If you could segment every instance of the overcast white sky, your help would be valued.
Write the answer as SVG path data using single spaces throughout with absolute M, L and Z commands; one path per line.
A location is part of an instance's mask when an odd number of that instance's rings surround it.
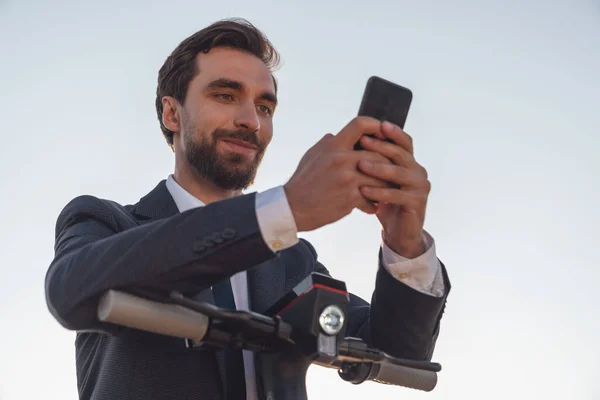
M 310 399 L 350 398 L 411 399 L 600 399 L 597 288 L 600 279 L 597 243 L 600 162 L 595 157 L 599 144 L 600 3 L 596 1 L 398 1 L 374 0 L 352 4 L 347 1 L 262 2 L 224 1 L 116 1 L 88 2 L 0 0 L 0 115 L 3 143 L 0 156 L 2 278 L 0 282 L 0 399 L 77 399 L 73 333 L 64 330 L 48 313 L 44 298 L 44 275 L 53 256 L 54 223 L 61 208 L 75 195 L 90 194 L 128 204 L 137 201 L 172 171 L 173 155 L 163 141 L 153 108 L 157 71 L 170 51 L 185 37 L 220 18 L 235 16 L 248 18 L 266 33 L 282 54 L 285 63 L 279 72 L 281 105 L 275 119 L 275 135 L 254 189 L 259 191 L 286 182 L 305 150 L 327 132 L 336 132 L 356 113 L 367 77 L 377 74 L 412 89 L 415 97 L 406 128 L 414 138 L 417 158 L 428 169 L 433 184 L 426 224 L 449 271 L 453 286 L 434 359 L 444 365 L 437 388 L 430 394 L 370 383 L 355 387 L 340 380 L 335 372 L 312 367 L 308 379 Z M 374 285 L 379 228 L 376 218 L 355 213 L 342 221 L 308 235 L 331 272 L 357 294 L 369 298 Z

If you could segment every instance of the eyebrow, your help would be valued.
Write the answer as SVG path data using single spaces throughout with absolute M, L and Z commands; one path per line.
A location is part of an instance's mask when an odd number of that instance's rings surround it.
M 233 80 L 225 78 L 219 78 L 212 81 L 207 85 L 206 89 L 212 89 L 225 88 L 237 91 L 243 91 L 244 87 L 244 84 L 238 81 Z M 263 91 L 259 96 L 259 98 L 270 102 L 277 105 L 278 101 L 276 95 L 269 91 Z

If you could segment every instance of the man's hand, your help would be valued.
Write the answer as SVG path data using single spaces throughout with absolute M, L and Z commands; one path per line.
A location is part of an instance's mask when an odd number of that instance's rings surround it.
M 359 169 L 369 176 L 391 183 L 394 187 L 387 187 L 365 185 L 361 187 L 361 192 L 366 198 L 380 204 L 377 216 L 383 227 L 384 242 L 396 253 L 407 258 L 416 258 L 425 252 L 425 247 L 423 241 L 423 228 L 426 210 L 426 206 L 431 187 L 426 170 L 414 159 L 412 138 L 396 125 L 385 122 L 382 125 L 382 132 L 392 143 L 366 137 L 361 138 L 361 144 L 365 150 L 378 153 L 386 157 L 391 163 L 383 163 L 366 160 L 359 162 Z
M 378 165 L 392 164 L 384 156 L 376 152 L 354 150 L 354 146 L 364 134 L 373 134 L 377 137 L 384 138 L 381 121 L 366 117 L 356 117 L 336 135 L 327 134 L 303 156 L 294 174 L 284 186 L 287 198 L 299 232 L 310 231 L 334 222 L 349 214 L 356 207 L 371 215 L 377 212 L 377 206 L 366 199 L 360 191 L 360 187 L 383 188 L 389 187 L 389 183 L 375 176 L 362 173 L 358 167 L 359 161 L 369 161 Z

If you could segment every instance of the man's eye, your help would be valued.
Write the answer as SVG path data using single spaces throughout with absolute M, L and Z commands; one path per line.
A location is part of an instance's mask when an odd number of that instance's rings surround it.
M 272 109 L 267 106 L 263 105 L 260 105 L 259 108 L 261 111 L 262 112 L 268 115 L 272 115 Z
M 226 93 L 220 93 L 222 94 L 217 94 L 216 97 L 217 97 L 224 100 L 232 100 L 233 98 L 234 97 L 230 94 Z

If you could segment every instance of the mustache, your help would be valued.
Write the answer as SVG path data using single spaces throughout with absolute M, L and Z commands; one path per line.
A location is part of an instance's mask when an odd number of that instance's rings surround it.
M 256 146 L 260 149 L 264 149 L 264 142 L 259 139 L 255 131 L 241 130 L 236 130 L 234 131 L 222 129 L 217 129 L 219 130 L 214 131 L 213 137 L 215 141 L 219 139 L 233 139 L 245 141 L 252 144 Z

